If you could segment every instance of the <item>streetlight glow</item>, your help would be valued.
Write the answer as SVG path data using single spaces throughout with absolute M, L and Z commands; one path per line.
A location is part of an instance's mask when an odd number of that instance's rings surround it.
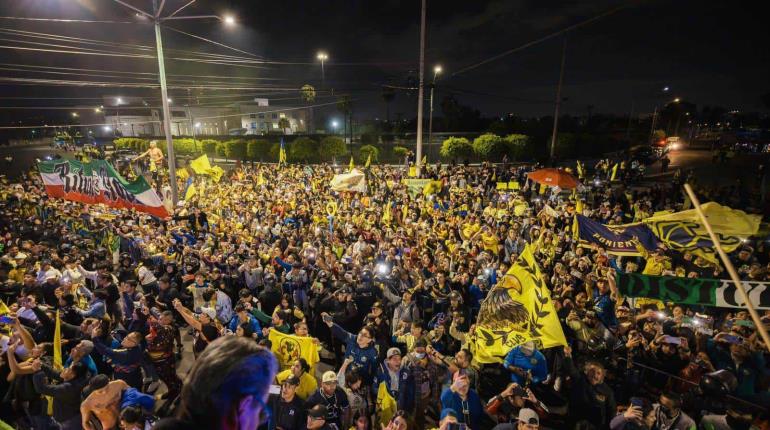
M 71 113 L 72 117 L 77 118 L 79 116 L 77 112 L 73 112 Z
M 434 68 L 434 74 L 437 74 L 442 73 L 443 69 L 441 65 L 436 65 Z
M 228 25 L 234 25 L 235 23 L 235 18 L 231 15 L 226 15 L 224 18 L 224 23 Z
M 172 103 L 172 99 L 170 98 L 167 99 L 168 103 Z
M 323 61 L 327 60 L 328 59 L 328 55 L 324 52 L 319 52 L 317 55 L 317 59 Z
M 337 128 L 339 124 L 338 121 L 334 120 L 331 122 L 331 126 L 335 129 Z
M 116 104 L 119 105 L 123 103 L 123 99 L 121 97 L 117 97 L 116 100 Z
M 664 86 L 666 87 L 663 87 L 662 91 L 664 92 L 668 92 L 670 88 L 668 86 Z
M 101 111 L 101 109 L 97 107 L 98 108 L 94 108 L 94 112 L 96 113 L 100 113 Z
M 201 123 L 199 122 L 197 122 L 193 125 L 197 128 L 200 128 L 201 127 Z
M 674 99 L 673 101 L 674 103 L 678 103 L 682 100 L 678 97 Z
M 109 126 L 103 126 L 103 130 L 107 132 L 111 131 L 111 127 Z

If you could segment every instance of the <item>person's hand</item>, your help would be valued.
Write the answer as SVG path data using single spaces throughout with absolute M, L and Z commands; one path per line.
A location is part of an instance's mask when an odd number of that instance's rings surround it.
M 636 337 L 630 337 L 626 343 L 626 348 L 630 350 L 635 348 L 639 345 L 640 341 L 640 339 Z
M 8 345 L 8 347 L 7 351 L 11 354 L 15 354 L 16 351 L 21 341 L 18 338 L 16 341 Z
M 569 345 L 565 345 L 563 348 L 564 353 L 566 357 L 571 357 L 572 355 L 572 349 Z
M 579 320 L 580 318 L 577 313 L 573 310 L 571 310 L 568 315 L 567 314 L 566 320 L 569 321 Z
M 632 405 L 624 412 L 623 416 L 628 420 L 641 420 L 642 418 L 642 409 L 636 406 Z
M 354 361 L 352 357 L 350 356 L 349 356 L 345 358 L 343 362 L 343 366 L 348 366 Z
M 92 331 L 92 337 L 93 337 L 97 338 L 102 336 L 103 332 L 101 327 L 99 326 L 94 325 Z
M 502 397 L 509 397 L 512 395 L 513 391 L 514 388 L 518 386 L 518 384 L 514 382 L 515 383 L 510 383 L 507 387 L 501 394 Z
M 269 336 L 269 334 L 271 329 L 270 327 L 266 327 L 262 329 L 262 333 L 265 337 Z
M 41 359 L 36 359 L 32 361 L 31 366 L 32 370 L 35 372 L 36 372 L 40 371 L 42 367 L 42 362 L 39 360 Z
M 183 306 L 182 305 L 181 301 L 178 299 L 173 299 L 172 304 L 172 306 L 176 309 L 178 309 Z
M 526 391 L 527 395 L 524 399 L 528 400 L 533 403 L 537 405 L 538 401 L 536 397 L 530 388 L 526 388 Z

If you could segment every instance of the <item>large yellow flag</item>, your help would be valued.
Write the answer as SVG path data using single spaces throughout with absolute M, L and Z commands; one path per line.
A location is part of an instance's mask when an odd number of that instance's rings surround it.
M 188 166 L 197 174 L 203 175 L 208 174 L 212 167 L 209 161 L 208 156 L 204 154 L 196 159 L 191 161 Z
M 371 163 L 371 151 L 368 155 L 364 168 L 369 168 Z
M 282 370 L 291 366 L 293 362 L 300 358 L 304 358 L 312 369 L 319 360 L 318 346 L 312 337 L 304 337 L 293 335 L 284 334 L 273 328 L 271 329 L 268 337 L 272 344 L 271 349 L 277 359 Z
M 221 179 L 224 173 L 224 170 L 219 166 L 214 166 L 207 172 L 212 178 L 217 184 Z
M 670 248 L 680 252 L 691 251 L 696 255 L 713 262 L 719 261 L 714 245 L 694 209 L 665 214 L 656 214 L 652 217 L 643 220 L 652 230 L 655 235 Z M 731 252 L 741 245 L 742 240 L 757 233 L 761 222 L 761 215 L 748 214 L 743 211 L 732 209 L 714 202 L 707 202 L 700 207 L 709 221 L 725 252 Z
M 567 344 L 566 340 L 546 283 L 532 253 L 531 246 L 527 245 L 515 263 L 491 291 L 482 303 L 475 331 L 469 335 L 468 345 L 476 360 L 481 363 L 500 363 L 512 348 L 530 340 L 537 342 L 539 348 L 548 348 Z
M 610 181 L 615 181 L 616 179 L 617 173 L 619 166 L 619 165 L 617 162 L 613 167 L 611 172 L 611 176 Z
M 397 402 L 389 392 L 385 382 L 381 382 L 378 388 L 376 403 L 376 408 L 378 415 L 379 423 L 389 423 L 390 421 L 397 411 Z
M 1 298 L 0 301 L 0 315 L 5 315 L 10 313 L 10 310 Z
M 60 371 L 63 369 L 61 335 L 61 327 L 60 312 L 57 310 L 56 316 L 54 337 L 53 342 L 53 366 L 55 370 Z

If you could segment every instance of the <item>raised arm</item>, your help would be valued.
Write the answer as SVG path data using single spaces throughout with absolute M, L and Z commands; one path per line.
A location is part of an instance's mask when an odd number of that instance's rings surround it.
M 180 300 L 175 298 L 173 303 L 174 307 L 188 324 L 194 329 L 201 332 L 202 325 L 199 320 L 196 319 L 190 310 L 183 306 Z

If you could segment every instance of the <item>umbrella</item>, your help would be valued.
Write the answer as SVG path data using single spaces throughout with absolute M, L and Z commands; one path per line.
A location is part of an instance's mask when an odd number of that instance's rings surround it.
M 528 178 L 538 183 L 553 187 L 558 187 L 564 189 L 573 189 L 579 187 L 581 183 L 572 175 L 561 169 L 553 168 L 545 168 L 529 173 Z

